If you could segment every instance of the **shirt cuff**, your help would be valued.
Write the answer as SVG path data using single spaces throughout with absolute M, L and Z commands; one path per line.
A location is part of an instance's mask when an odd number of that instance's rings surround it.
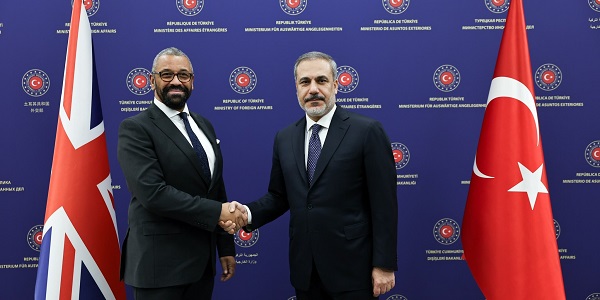
M 250 210 L 247 205 L 243 205 L 245 208 L 247 212 L 248 216 L 248 224 L 252 224 L 252 214 Z

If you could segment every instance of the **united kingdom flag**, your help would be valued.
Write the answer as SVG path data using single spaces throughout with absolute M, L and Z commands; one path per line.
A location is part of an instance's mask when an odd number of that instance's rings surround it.
M 60 106 L 52 168 L 48 194 L 42 243 L 35 292 L 35 299 L 125 299 L 125 288 L 119 277 L 119 267 L 120 253 L 105 134 L 94 64 L 90 24 L 81 0 L 76 0 L 73 4 L 62 94 Z

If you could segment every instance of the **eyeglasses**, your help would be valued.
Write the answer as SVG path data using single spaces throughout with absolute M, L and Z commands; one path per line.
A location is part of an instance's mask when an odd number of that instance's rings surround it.
M 178 80 L 182 83 L 184 83 L 188 82 L 192 79 L 194 75 L 193 73 L 185 72 L 174 73 L 172 72 L 167 71 L 163 72 L 154 72 L 151 74 L 158 74 L 161 79 L 166 82 L 170 82 L 177 76 Z

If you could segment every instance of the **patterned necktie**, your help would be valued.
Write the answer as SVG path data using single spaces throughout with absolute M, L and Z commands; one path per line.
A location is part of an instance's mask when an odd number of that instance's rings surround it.
M 312 132 L 311 136 L 309 140 L 308 152 L 307 165 L 307 174 L 309 185 L 309 187 L 312 183 L 314 172 L 316 168 L 317 161 L 320 155 L 321 149 L 321 144 L 320 139 L 318 134 L 322 126 L 318 124 L 311 125 Z
M 206 180 L 210 183 L 211 177 L 210 169 L 207 156 L 197 136 L 193 132 L 189 122 L 188 117 L 186 112 L 182 112 L 179 114 L 184 122 L 185 128 L 192 143 L 194 149 L 200 161 L 201 166 Z

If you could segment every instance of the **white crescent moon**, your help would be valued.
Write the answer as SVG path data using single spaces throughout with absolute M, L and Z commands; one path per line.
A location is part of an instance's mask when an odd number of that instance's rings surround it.
M 349 82 L 349 76 L 345 75 L 342 75 L 340 78 L 340 82 L 345 85 Z
M 528 108 L 535 122 L 537 137 L 537 145 L 539 145 L 540 141 L 539 123 L 533 95 L 529 89 L 521 82 L 512 78 L 506 77 L 495 77 L 492 81 L 488 97 L 487 104 L 488 108 L 492 101 L 502 97 L 512 98 L 521 102 Z M 478 169 L 476 159 L 475 159 L 473 171 L 478 177 L 485 178 L 494 178 L 483 173 Z
M 448 228 L 444 227 L 442 230 L 442 235 L 447 236 L 448 234 Z
M 250 235 L 250 233 L 248 233 L 243 230 L 240 232 L 240 237 L 245 238 L 249 237 Z
M 238 84 L 243 85 L 248 81 L 246 77 L 240 76 L 239 76 L 237 80 Z
M 450 77 L 450 76 L 446 74 L 441 77 L 443 78 L 441 78 L 443 82 L 445 82 L 452 81 L 447 78 Z
M 593 153 L 593 157 L 598 158 L 600 158 L 600 150 L 595 150 Z
M 494 178 L 494 177 L 484 174 L 478 169 L 476 158 L 475 159 L 473 167 L 473 171 L 475 175 L 481 178 L 485 178 L 490 179 Z
M 551 74 L 544 74 L 544 81 L 550 81 L 552 76 Z

